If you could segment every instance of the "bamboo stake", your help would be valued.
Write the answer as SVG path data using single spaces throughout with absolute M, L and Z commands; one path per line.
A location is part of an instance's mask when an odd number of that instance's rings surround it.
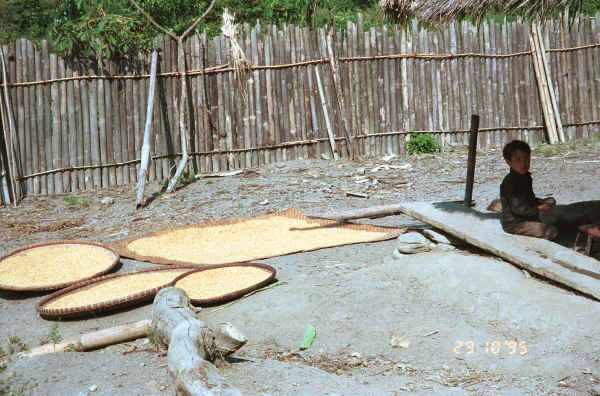
M 335 88 L 334 91 L 338 108 L 338 113 L 342 121 L 341 125 L 344 135 L 346 136 L 347 142 L 346 146 L 349 159 L 354 160 L 354 155 L 353 140 L 349 130 L 348 121 L 346 116 L 344 99 L 340 85 L 337 64 L 332 47 L 332 37 L 330 32 L 327 36 L 327 47 L 330 63 L 333 82 Z
M 322 104 L 327 130 L 329 138 L 330 146 L 333 154 L 334 160 L 338 160 L 339 156 L 335 144 L 334 134 L 332 130 L 330 122 L 327 108 L 320 77 L 317 67 L 314 68 L 320 97 Z
M 549 143 L 554 145 L 557 141 L 557 137 L 554 126 L 554 118 L 549 107 L 547 93 L 547 83 L 545 80 L 543 72 L 543 67 L 540 60 L 539 50 L 535 34 L 535 25 L 531 23 L 531 28 L 530 43 L 532 51 L 532 59 L 538 84 L 538 91 L 545 122 Z
M 0 59 L 2 63 L 2 74 L 4 83 L 4 101 L 0 101 L 0 111 L 3 111 L 3 105 L 6 105 L 4 114 L 0 114 L 3 124 L 4 137 L 8 159 L 8 175 L 10 180 L 11 190 L 13 197 L 13 205 L 16 207 L 21 197 L 21 193 L 20 184 L 17 182 L 18 174 L 17 162 L 15 158 L 17 150 L 15 146 L 14 137 L 15 134 L 10 105 L 9 95 L 8 95 L 6 66 L 4 56 L 4 51 L 1 45 L 0 48 Z M 5 126 L 5 118 L 8 124 L 8 128 Z
M 551 72 L 546 55 L 546 52 L 541 33 L 540 32 L 540 27 L 536 23 L 536 37 L 539 43 L 540 53 L 545 75 L 546 77 L 548 88 L 552 109 L 554 115 L 554 119 L 557 135 L 558 140 L 563 143 L 565 142 L 565 138 L 561 119 L 551 76 Z
M 150 138 L 152 119 L 153 106 L 155 87 L 158 52 L 155 49 L 152 54 L 151 72 L 150 85 L 149 90 L 145 125 L 143 141 L 143 145 L 141 151 L 141 163 L 138 174 L 138 182 L 136 204 L 136 208 L 140 208 L 143 203 L 143 197 L 148 165 L 150 157 Z

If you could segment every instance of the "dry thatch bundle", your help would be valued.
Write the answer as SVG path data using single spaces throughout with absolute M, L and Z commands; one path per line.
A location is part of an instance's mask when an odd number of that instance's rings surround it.
M 545 19 L 558 12 L 568 11 L 568 15 L 575 16 L 582 10 L 582 0 L 463 0 L 440 0 L 436 1 L 416 0 L 380 0 L 380 5 L 384 14 L 390 19 L 398 23 L 404 24 L 414 17 L 424 22 L 436 24 L 449 22 L 453 20 L 461 20 L 470 16 L 479 22 L 487 12 L 492 12 L 513 15 L 520 15 L 529 20 Z

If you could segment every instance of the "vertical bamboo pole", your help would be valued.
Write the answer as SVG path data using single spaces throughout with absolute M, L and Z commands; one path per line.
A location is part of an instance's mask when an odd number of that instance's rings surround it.
M 8 86 L 7 68 L 4 55 L 4 50 L 0 44 L 0 59 L 2 66 L 2 79 L 4 87 L 3 92 L 3 99 L 1 104 L 0 102 L 0 111 L 3 111 L 0 115 L 3 124 L 4 140 L 6 145 L 8 178 L 10 180 L 10 184 L 12 195 L 12 201 L 14 206 L 16 207 L 21 197 L 20 183 L 18 181 L 18 167 L 16 159 L 17 149 L 15 142 L 15 130 L 12 115 L 7 84 Z
M 339 72 L 338 68 L 339 66 L 334 54 L 332 44 L 332 37 L 330 32 L 327 36 L 327 48 L 331 70 L 332 81 L 334 86 L 334 94 L 337 106 L 338 114 L 342 122 L 338 125 L 341 127 L 346 138 L 346 147 L 348 158 L 354 160 L 353 140 L 351 135 L 349 132 L 349 127 L 346 115 L 346 109 L 341 87 L 340 85 Z
M 471 117 L 471 125 L 469 143 L 468 163 L 466 181 L 466 185 L 465 196 L 463 204 L 468 207 L 471 206 L 473 188 L 474 180 L 476 157 L 477 142 L 479 125 L 479 116 L 474 114 Z
M 62 168 L 71 166 L 68 163 L 70 156 L 69 137 L 67 111 L 67 103 L 66 82 L 58 84 L 60 117 L 60 149 L 59 153 L 60 159 L 59 166 Z M 62 180 L 64 192 L 71 192 L 71 170 L 58 175 Z M 62 77 L 66 77 L 66 71 L 64 59 L 61 57 L 57 57 L 58 65 L 58 76 Z
M 327 129 L 331 151 L 335 160 L 338 160 L 339 158 L 335 143 L 335 136 L 331 127 L 331 123 L 330 122 L 327 108 L 326 101 L 320 77 L 318 70 L 318 66 L 315 65 L 314 68 L 316 79 L 317 84 L 321 101 Z
M 67 110 L 68 130 L 67 128 L 68 136 L 68 146 L 69 162 L 70 166 L 76 166 L 80 164 L 77 161 L 77 127 L 74 100 L 74 82 L 69 80 L 66 84 L 66 102 Z M 71 191 L 77 191 L 81 188 L 78 183 L 78 175 L 81 171 L 75 171 L 75 173 L 69 171 L 69 184 L 71 187 Z M 71 68 L 67 66 L 66 71 L 67 77 L 72 77 L 73 75 Z
M 536 24 L 535 29 L 536 33 L 535 38 L 538 42 L 539 55 L 541 56 L 541 61 L 545 78 L 547 82 L 547 86 L 549 99 L 551 108 L 551 112 L 555 126 L 555 131 L 558 141 L 565 142 L 565 139 L 560 114 L 555 95 L 555 92 L 552 80 L 550 67 L 547 58 L 542 34 L 540 26 Z
M 144 189 L 146 181 L 147 170 L 150 159 L 150 140 L 152 120 L 153 108 L 155 89 L 157 62 L 158 54 L 156 50 L 154 50 L 152 56 L 150 78 L 150 85 L 148 95 L 148 99 L 144 132 L 143 143 L 141 150 L 141 161 L 139 169 L 136 202 L 136 208 L 140 208 L 143 204 L 144 196 Z
M 56 169 L 61 167 L 61 130 L 60 107 L 59 83 L 53 83 L 50 88 L 51 90 L 51 112 L 52 116 L 51 143 L 52 141 L 51 148 L 52 169 Z M 50 78 L 54 80 L 58 77 L 57 73 L 58 63 L 56 54 L 50 54 Z M 56 192 L 60 193 L 64 192 L 63 185 L 62 176 L 59 172 L 53 175 Z

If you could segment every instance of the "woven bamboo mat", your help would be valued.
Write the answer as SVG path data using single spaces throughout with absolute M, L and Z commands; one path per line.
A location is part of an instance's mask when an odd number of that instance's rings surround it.
M 38 303 L 36 309 L 43 316 L 47 318 L 71 318 L 95 314 L 151 300 L 161 288 L 173 285 L 176 278 L 181 275 L 196 269 L 198 267 L 170 266 L 168 267 L 156 268 L 121 274 L 112 274 L 80 282 L 51 294 Z
M 174 282 L 174 286 L 183 289 L 189 297 L 192 304 L 206 306 L 220 304 L 239 298 L 250 292 L 266 285 L 274 280 L 276 272 L 274 268 L 267 265 L 254 263 L 238 263 L 232 264 L 209 266 L 180 275 Z
M 315 219 L 308 218 L 295 207 L 282 212 L 244 219 L 209 222 L 160 231 L 146 235 L 114 242 L 110 245 L 124 257 L 160 264 L 192 264 L 207 265 L 243 262 L 300 252 L 350 244 L 380 241 L 394 238 L 403 233 L 403 229 L 386 228 L 367 225 L 341 224 L 331 220 Z
M 0 289 L 15 291 L 47 291 L 60 289 L 81 281 L 102 275 L 112 270 L 117 264 L 120 256 L 114 251 L 100 244 L 77 241 L 58 241 L 27 246 L 14 251 L 0 258 Z

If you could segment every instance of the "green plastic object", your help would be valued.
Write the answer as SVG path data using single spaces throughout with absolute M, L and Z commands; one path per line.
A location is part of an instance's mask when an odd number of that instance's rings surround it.
M 303 350 L 308 349 L 311 345 L 316 335 L 316 330 L 314 326 L 310 324 L 309 324 L 306 329 L 303 341 L 298 349 Z

